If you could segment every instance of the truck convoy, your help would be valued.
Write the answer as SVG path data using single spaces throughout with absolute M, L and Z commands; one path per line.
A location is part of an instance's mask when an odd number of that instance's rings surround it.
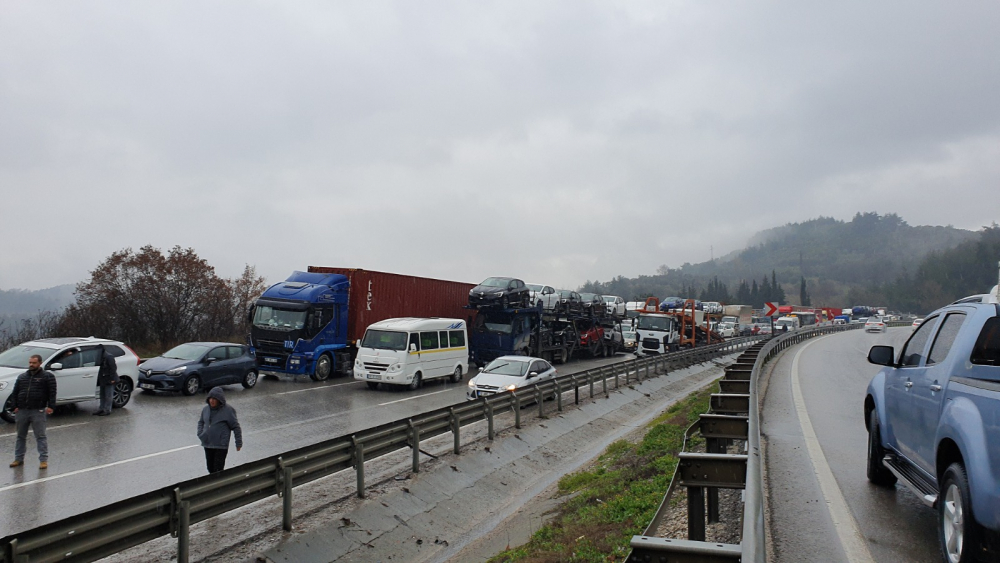
M 274 375 L 307 375 L 318 381 L 325 380 L 335 373 L 350 375 L 358 344 L 370 324 L 392 318 L 411 317 L 445 317 L 469 321 L 474 312 L 466 308 L 472 284 L 357 269 L 318 267 L 310 266 L 307 272 L 296 271 L 285 281 L 272 285 L 255 301 L 248 314 L 251 326 L 250 343 L 254 349 L 260 373 Z

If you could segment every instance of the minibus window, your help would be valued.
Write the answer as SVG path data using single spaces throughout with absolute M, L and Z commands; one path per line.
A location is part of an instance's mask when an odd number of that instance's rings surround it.
M 421 350 L 431 350 L 438 349 L 438 332 L 421 332 L 420 334 Z
M 414 349 L 418 351 L 420 350 L 419 335 L 416 333 L 411 333 L 409 336 L 409 348 Z
M 450 338 L 450 347 L 465 347 L 465 335 L 464 331 L 459 330 L 455 330 L 449 332 Z

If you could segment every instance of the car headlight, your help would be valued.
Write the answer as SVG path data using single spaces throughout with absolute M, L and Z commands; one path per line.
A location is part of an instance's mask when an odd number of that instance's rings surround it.
M 515 391 L 517 388 L 515 384 L 510 384 L 506 389 L 509 391 Z
M 474 379 L 470 379 L 468 382 L 468 386 L 473 389 L 476 387 L 476 383 Z
M 181 367 L 174 368 L 166 371 L 165 373 L 169 375 L 177 375 L 182 373 L 186 371 L 187 367 L 188 366 L 179 366 Z

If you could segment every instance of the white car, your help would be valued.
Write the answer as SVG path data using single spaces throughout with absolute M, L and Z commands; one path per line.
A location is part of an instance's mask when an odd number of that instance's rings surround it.
M 717 327 L 716 330 L 722 337 L 727 338 L 731 338 L 736 336 L 736 329 L 734 324 L 729 322 L 720 322 Z
M 625 317 L 626 313 L 626 303 L 623 298 L 618 296 L 606 295 L 602 295 L 603 299 L 606 305 L 608 313 L 613 316 Z
M 468 391 L 467 398 L 471 400 L 503 392 L 507 392 L 553 378 L 556 373 L 556 369 L 543 359 L 526 356 L 503 356 L 492 361 L 468 382 Z
M 704 312 L 710 314 L 718 314 L 723 312 L 723 307 L 721 303 L 717 302 L 702 302 L 702 307 Z
M 924 319 L 922 318 L 918 318 L 913 321 L 912 326 L 912 331 L 916 331 L 917 328 L 923 323 Z
M 879 317 L 870 317 L 865 323 L 865 332 L 887 332 L 887 327 L 884 321 Z
M 560 303 L 560 296 L 559 291 L 552 286 L 542 284 L 528 283 L 525 285 L 528 287 L 532 306 L 540 306 L 543 310 L 554 311 Z
M 19 345 L 0 353 L 0 400 L 4 401 L 0 417 L 7 422 L 14 422 L 12 390 L 17 377 L 26 371 L 30 357 L 37 354 L 42 357 L 42 368 L 53 373 L 57 382 L 57 404 L 64 404 L 95 400 L 99 399 L 97 379 L 102 350 L 113 355 L 116 359 L 119 382 L 114 388 L 113 407 L 118 408 L 128 403 L 138 378 L 139 358 L 133 351 L 121 342 L 91 337 L 70 337 L 41 339 Z

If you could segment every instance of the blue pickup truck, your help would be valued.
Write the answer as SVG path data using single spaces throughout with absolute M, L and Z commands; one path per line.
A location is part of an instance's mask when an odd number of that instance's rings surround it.
M 897 356 L 892 346 L 872 346 L 867 360 L 883 367 L 869 384 L 864 404 L 865 421 L 868 428 L 867 476 L 873 484 L 890 487 L 901 481 L 926 504 L 937 509 L 939 517 L 939 534 L 945 562 L 1000 561 L 996 548 L 1000 530 L 1000 302 L 996 287 L 988 294 L 969 297 L 935 311 L 913 332 Z

